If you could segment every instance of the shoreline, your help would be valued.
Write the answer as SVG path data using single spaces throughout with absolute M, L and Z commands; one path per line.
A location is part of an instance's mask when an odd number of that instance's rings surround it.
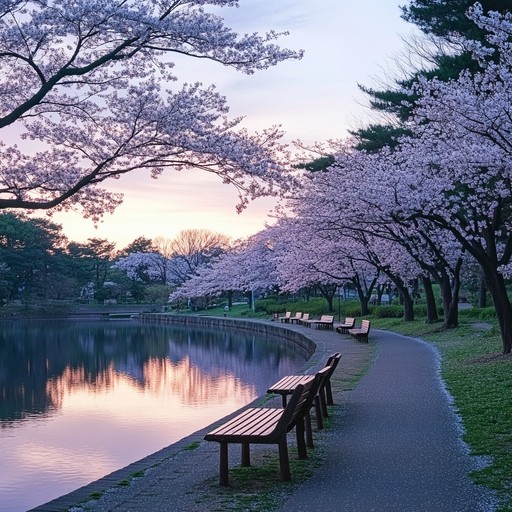
M 203 440 L 205 433 L 212 429 L 213 425 L 226 420 L 243 410 L 261 403 L 265 395 L 258 397 L 241 408 L 164 448 L 124 467 L 118 469 L 92 482 L 50 501 L 32 508 L 29 512 L 52 512 L 64 510 L 70 510 L 118 486 L 122 482 L 128 481 L 148 470 L 179 456 Z M 277 323 L 269 320 L 248 320 L 235 318 L 191 315 L 182 315 L 155 313 L 147 313 L 141 315 L 138 321 L 144 324 L 161 324 L 229 328 L 253 331 L 282 338 L 283 342 L 292 344 L 301 352 L 307 356 L 304 365 L 298 372 L 306 373 L 313 367 L 322 366 L 326 355 L 325 348 L 320 340 L 313 341 L 315 330 L 311 330 L 311 335 L 299 331 L 294 325 Z

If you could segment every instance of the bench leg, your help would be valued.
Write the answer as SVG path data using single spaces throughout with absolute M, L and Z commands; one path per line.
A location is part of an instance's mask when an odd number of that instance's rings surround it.
M 220 452 L 219 475 L 219 486 L 229 486 L 228 469 L 228 443 L 222 442 L 220 444 Z
M 307 449 L 305 439 L 305 420 L 306 419 L 302 418 L 297 421 L 296 426 L 296 435 L 298 455 L 298 459 L 303 460 L 308 458 L 307 453 Z
M 333 398 L 332 389 L 330 380 L 327 380 L 325 387 L 326 399 L 327 406 L 328 405 L 334 405 Z
M 288 449 L 287 444 L 286 435 L 283 435 L 278 442 L 279 455 L 280 473 L 280 477 L 282 481 L 291 481 L 291 475 L 289 463 Z
M 305 428 L 306 444 L 308 448 L 314 448 L 312 429 L 310 412 L 308 412 L 305 417 Z
M 327 405 L 326 401 L 325 390 L 322 390 L 319 394 L 320 405 L 323 417 L 328 417 L 328 412 Z
M 241 446 L 241 465 L 245 467 L 251 466 L 250 465 L 250 444 L 248 443 L 242 443 Z
M 322 415 L 323 415 L 320 403 L 320 399 L 319 395 L 317 395 L 314 400 L 315 414 L 316 419 L 317 427 L 318 430 L 322 430 L 324 428 Z

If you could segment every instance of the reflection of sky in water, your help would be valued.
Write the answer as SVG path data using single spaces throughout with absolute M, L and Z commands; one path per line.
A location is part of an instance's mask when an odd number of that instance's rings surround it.
M 160 449 L 209 424 L 262 394 L 280 376 L 294 371 L 304 360 L 282 344 L 242 332 L 230 333 L 127 323 L 36 325 L 3 329 L 0 339 L 0 451 L 3 460 L 0 469 L 0 510 L 7 512 L 21 511 L 53 499 Z

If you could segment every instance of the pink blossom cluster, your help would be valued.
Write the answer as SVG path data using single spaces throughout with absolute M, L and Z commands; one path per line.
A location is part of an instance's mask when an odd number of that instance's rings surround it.
M 103 213 L 112 211 L 123 199 L 100 185 L 135 169 L 149 169 L 155 178 L 165 170 L 198 168 L 215 174 L 238 189 L 240 197 L 238 209 L 244 208 L 248 200 L 263 194 L 274 194 L 286 181 L 284 171 L 288 159 L 280 128 L 274 127 L 251 135 L 239 126 L 241 119 L 229 119 L 226 99 L 214 89 L 198 83 L 176 86 L 174 55 L 211 60 L 249 74 L 288 59 L 300 59 L 303 53 L 280 48 L 275 42 L 282 34 L 271 31 L 264 35 L 239 35 L 225 25 L 223 18 L 208 11 L 208 7 L 239 7 L 235 0 L 189 0 L 185 1 L 135 0 L 116 2 L 97 0 L 50 0 L 45 2 L 11 0 L 0 2 L 0 129 L 4 130 L 0 149 L 0 208 L 45 209 L 79 208 L 85 216 L 97 221 Z

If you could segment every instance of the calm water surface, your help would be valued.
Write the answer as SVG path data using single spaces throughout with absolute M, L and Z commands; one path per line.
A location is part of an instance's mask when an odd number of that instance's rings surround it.
M 179 327 L 142 325 L 134 321 L 99 322 L 45 322 L 21 324 L 1 324 L 0 332 L 0 511 L 5 512 L 25 511 L 71 491 L 173 443 L 247 403 L 264 392 L 279 377 L 297 370 L 305 358 L 278 340 L 242 331 L 211 330 Z

